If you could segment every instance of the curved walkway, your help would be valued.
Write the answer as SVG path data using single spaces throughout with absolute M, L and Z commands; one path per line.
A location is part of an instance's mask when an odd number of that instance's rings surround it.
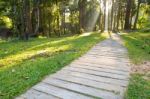
M 25 93 L 18 97 L 16 98 L 19 99 L 96 99 L 94 98 L 99 99 L 99 98 L 106 99 L 123 99 L 123 96 L 127 86 L 128 85 L 130 68 L 129 65 L 129 61 L 127 55 L 127 49 L 123 47 L 121 43 L 122 43 L 118 35 L 114 34 L 113 33 L 112 37 L 101 42 L 96 45 L 84 55 L 78 59 L 74 61 L 69 65 L 63 68 L 63 69 L 52 75 L 47 76 L 43 81 L 34 86 Z

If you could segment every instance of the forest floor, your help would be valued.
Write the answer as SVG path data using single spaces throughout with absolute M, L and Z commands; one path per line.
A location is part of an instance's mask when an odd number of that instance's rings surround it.
M 99 42 L 105 39 L 106 38 L 102 36 L 98 33 L 93 33 L 95 34 L 83 35 L 77 35 L 68 37 L 54 38 L 41 38 L 31 39 L 28 41 L 0 41 L 0 99 L 10 99 L 24 92 L 32 86 L 41 81 L 46 75 L 54 73 L 59 70 L 63 67 L 68 64 L 73 60 L 79 57 L 86 52 L 94 45 Z
M 142 32 L 138 31 L 140 32 L 135 32 L 127 33 L 123 34 L 122 37 L 124 39 L 125 45 L 128 49 L 129 57 L 132 62 L 132 66 L 131 64 L 132 70 L 132 74 L 131 72 L 132 77 L 131 77 L 130 81 L 126 95 L 126 99 L 150 99 L 150 34 L 149 32 L 147 33 Z

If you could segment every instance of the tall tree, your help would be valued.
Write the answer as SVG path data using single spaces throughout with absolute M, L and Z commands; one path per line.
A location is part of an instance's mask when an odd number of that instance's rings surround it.
M 140 6 L 141 4 L 141 0 L 138 0 L 138 6 L 137 7 L 136 16 L 133 29 L 137 29 L 137 23 L 139 15 Z
M 86 4 L 87 0 L 79 0 L 78 4 L 79 6 L 79 19 L 80 27 L 80 31 L 81 29 L 85 30 L 85 25 L 84 27 L 85 22 L 85 18 L 84 20 L 86 12 L 85 9 Z
M 131 9 L 131 4 L 132 0 L 127 0 L 126 11 L 125 22 L 124 29 L 127 30 L 131 29 L 130 25 L 130 21 Z
M 32 12 L 34 13 L 32 14 L 33 16 L 31 17 L 35 18 L 32 20 L 35 20 L 33 24 L 35 25 L 34 31 L 33 29 L 34 34 L 38 34 L 40 26 L 40 0 L 33 0 L 33 7 L 34 7 Z

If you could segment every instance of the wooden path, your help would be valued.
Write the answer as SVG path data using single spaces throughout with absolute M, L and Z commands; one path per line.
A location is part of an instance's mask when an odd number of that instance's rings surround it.
M 127 86 L 128 85 L 130 68 L 129 65 L 129 61 L 127 55 L 127 49 L 122 46 L 120 42 L 121 41 L 119 37 L 117 35 L 113 35 L 114 40 L 110 38 L 105 40 L 106 41 L 101 42 L 96 45 L 89 51 L 84 55 L 78 59 L 74 61 L 69 65 L 63 68 L 63 69 L 56 73 L 52 75 L 47 76 L 43 81 L 34 86 L 25 93 L 15 99 L 102 99 L 123 99 L 123 96 Z

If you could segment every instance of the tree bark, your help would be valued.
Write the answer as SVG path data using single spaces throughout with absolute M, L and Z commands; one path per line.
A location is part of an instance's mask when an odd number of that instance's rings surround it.
M 25 0 L 24 3 L 24 14 L 25 24 L 25 28 L 24 39 L 27 40 L 28 40 L 29 36 L 29 35 L 31 32 L 31 21 L 30 8 L 30 0 Z
M 124 29 L 126 30 L 130 30 L 131 29 L 130 25 L 130 21 L 131 9 L 131 0 L 127 0 L 126 12 L 125 23 Z
M 121 9 L 120 5 L 120 1 L 118 0 L 118 8 L 117 12 L 118 10 L 117 15 L 117 27 L 116 25 L 117 32 L 119 29 L 120 23 L 119 25 L 120 19 L 120 7 Z
M 113 18 L 114 14 L 113 9 L 114 11 L 114 0 L 112 0 L 112 4 L 111 13 L 111 20 L 110 24 L 111 24 L 110 30 L 112 31 L 113 27 Z
M 136 16 L 133 29 L 137 29 L 137 23 L 139 15 L 140 6 L 141 2 L 141 0 L 138 0 L 138 3 Z
M 40 2 L 39 0 L 35 0 L 36 5 L 35 6 L 35 19 L 36 17 L 35 21 L 36 19 L 36 24 L 34 32 L 34 34 L 38 34 L 40 25 L 40 12 L 39 8 Z
M 85 30 L 85 25 L 84 27 L 85 19 L 84 20 L 85 12 L 85 6 L 86 0 L 79 0 L 78 4 L 79 6 L 79 19 L 80 27 L 80 31 L 81 29 Z

